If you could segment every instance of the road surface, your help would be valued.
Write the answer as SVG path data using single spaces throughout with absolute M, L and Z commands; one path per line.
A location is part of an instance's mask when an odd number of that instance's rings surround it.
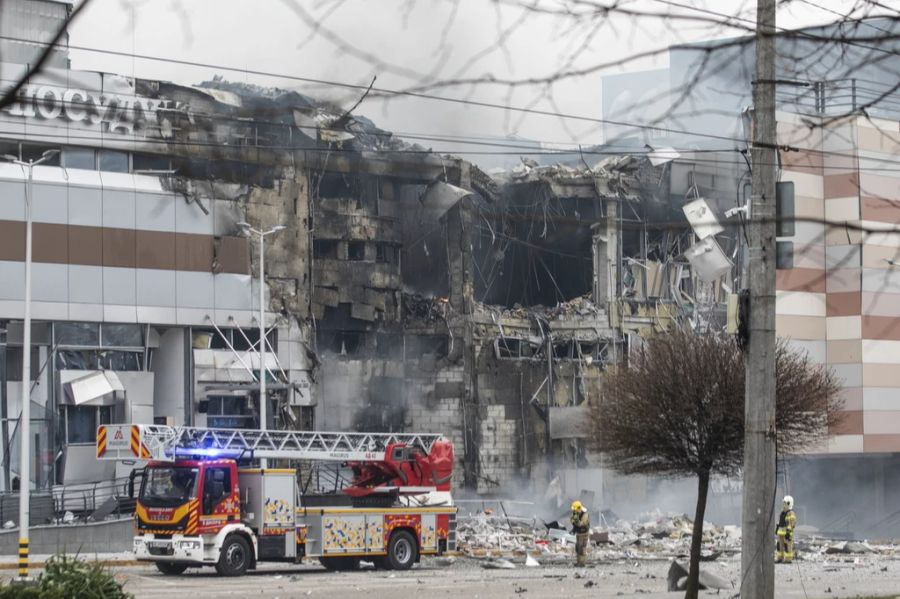
M 353 572 L 328 572 L 317 565 L 288 566 L 266 565 L 244 577 L 228 579 L 217 577 L 212 569 L 191 570 L 178 577 L 162 576 L 151 566 L 114 567 L 117 577 L 125 583 L 126 589 L 140 599 L 195 599 L 227 597 L 302 598 L 310 597 L 323 599 L 366 598 L 410 599 L 424 597 L 452 597 L 482 599 L 551 597 L 556 599 L 585 597 L 598 598 L 638 597 L 645 598 L 671 598 L 679 595 L 666 592 L 666 575 L 669 564 L 663 561 L 602 564 L 583 569 L 560 565 L 526 568 L 520 565 L 511 570 L 485 570 L 478 561 L 460 559 L 448 566 L 440 566 L 433 560 L 425 560 L 408 572 L 391 572 L 369 569 Z M 850 561 L 827 564 L 805 563 L 777 566 L 777 597 L 787 599 L 827 599 L 855 597 L 860 595 L 889 597 L 900 596 L 900 561 Z M 714 573 L 736 582 L 739 561 L 711 564 Z M 724 590 L 719 593 L 705 592 L 701 595 L 726 599 L 737 592 Z

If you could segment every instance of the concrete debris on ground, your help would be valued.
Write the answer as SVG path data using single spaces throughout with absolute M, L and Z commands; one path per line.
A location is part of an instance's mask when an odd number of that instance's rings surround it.
M 458 527 L 458 546 L 462 556 L 493 561 L 505 557 L 514 564 L 523 565 L 529 557 L 537 557 L 542 565 L 565 563 L 574 559 L 575 537 L 569 531 L 567 514 L 550 521 L 535 516 L 527 517 L 487 510 L 460 515 Z M 591 529 L 588 559 L 592 564 L 623 561 L 688 559 L 694 524 L 688 515 L 662 512 L 657 510 L 640 516 L 632 521 L 619 519 L 610 513 Z M 797 561 L 819 562 L 826 566 L 867 556 L 900 561 L 900 546 L 887 543 L 852 541 L 837 541 L 812 535 L 798 535 L 796 543 Z M 741 550 L 741 528 L 733 525 L 718 526 L 704 521 L 701 554 L 702 563 L 721 562 L 736 559 Z
M 866 542 L 844 541 L 826 547 L 824 552 L 827 554 L 855 554 L 874 553 L 875 549 Z
M 516 566 L 508 560 L 501 558 L 491 559 L 482 563 L 482 567 L 486 569 L 515 569 Z
M 570 559 L 574 554 L 575 536 L 568 531 L 568 523 L 565 517 L 547 522 L 541 518 L 496 514 L 490 511 L 461 516 L 458 528 L 459 549 L 465 556 L 480 558 L 492 558 L 502 555 L 515 557 L 530 556 L 543 556 L 542 562 L 553 563 Z M 663 513 L 658 511 L 641 516 L 635 521 L 618 520 L 593 527 L 590 534 L 591 559 L 603 561 L 623 559 L 668 559 L 689 554 L 693 523 L 685 514 Z M 734 526 L 719 527 L 704 522 L 703 533 L 703 555 L 709 559 L 739 551 L 741 542 L 740 529 Z
M 689 571 L 689 563 L 676 560 L 672 560 L 667 576 L 668 591 L 679 591 L 686 590 Z M 700 590 L 711 589 L 729 589 L 733 586 L 729 581 L 706 570 L 702 565 L 699 574 L 699 586 Z

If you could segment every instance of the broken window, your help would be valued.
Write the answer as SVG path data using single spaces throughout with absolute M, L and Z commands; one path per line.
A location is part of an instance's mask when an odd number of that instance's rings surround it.
M 504 336 L 495 340 L 495 357 L 502 359 L 510 359 L 533 358 L 540 355 L 542 346 L 539 342 L 528 339 Z
M 570 340 L 553 342 L 553 357 L 557 359 L 569 359 L 573 358 L 574 343 Z
M 331 331 L 318 329 L 317 334 L 318 347 L 319 351 L 343 355 L 351 355 L 362 349 L 365 335 L 362 331 Z
M 64 406 L 65 416 L 65 422 L 66 442 L 70 444 L 92 444 L 96 442 L 96 435 L 98 427 L 102 424 L 111 424 L 113 406 Z
M 257 427 L 257 421 L 255 410 L 248 405 L 251 400 L 245 396 L 212 396 L 208 398 L 207 409 L 207 425 L 212 428 L 244 429 Z
M 13 156 L 18 159 L 20 158 L 19 147 L 19 142 L 10 140 L 5 140 L 0 140 L 0 156 L 8 155 Z
M 365 259 L 365 242 L 359 241 L 348 242 L 348 252 L 347 259 L 351 261 L 361 261 Z
M 54 330 L 55 343 L 60 346 L 88 346 L 95 347 L 100 345 L 100 325 L 97 323 L 79 323 L 59 323 L 55 325 Z
M 338 257 L 338 242 L 334 240 L 314 240 L 313 244 L 314 254 L 314 258 L 337 259 Z
M 366 210 L 367 214 L 378 215 L 378 202 L 381 198 L 381 180 L 379 176 L 365 175 L 360 175 L 358 182 L 358 190 L 357 203 L 360 208 Z
M 135 172 L 142 171 L 167 171 L 171 169 L 171 162 L 169 157 L 165 156 L 150 154 L 135 153 L 132 158 L 133 164 L 133 169 Z
M 127 371 L 143 371 L 143 351 L 125 351 L 94 349 L 64 349 L 56 351 L 56 364 L 58 369 L 81 370 L 104 370 Z
M 176 170 L 176 174 L 183 177 L 194 179 L 209 179 L 209 161 L 205 159 L 195 158 L 180 158 L 178 159 L 173 159 L 172 164 L 174 170 Z
M 449 351 L 449 337 L 445 335 L 408 335 L 406 338 L 406 356 L 420 356 L 426 354 L 433 355 L 440 359 L 447 356 Z
M 22 143 L 21 148 L 21 159 L 26 162 L 40 160 L 46 151 L 51 150 L 62 150 L 57 145 Z M 60 152 L 52 155 L 45 160 L 41 165 L 48 166 L 60 166 Z
M 317 177 L 313 177 L 311 189 L 315 191 L 318 198 L 357 198 L 357 178 L 339 173 L 323 173 Z
M 90 148 L 68 147 L 64 147 L 62 154 L 62 163 L 65 168 L 92 170 L 96 170 L 95 157 L 95 150 Z
M 259 329 L 255 327 L 242 329 L 228 329 L 202 328 L 196 327 L 192 329 L 193 341 L 192 345 L 194 349 L 230 349 L 229 345 L 237 351 L 258 351 Z M 276 348 L 277 336 L 276 329 L 267 331 L 267 342 L 272 348 Z
M 108 347 L 143 347 L 144 343 L 143 337 L 144 327 L 136 324 L 107 324 L 105 323 L 101 325 L 101 340 L 100 345 Z
M 22 355 L 23 357 L 22 347 L 16 347 L 8 346 L 6 350 L 6 377 L 7 381 L 22 381 Z M 39 350 L 37 346 L 32 346 L 31 355 L 31 369 L 30 374 L 32 382 L 37 380 L 41 369 L 41 364 Z
M 258 351 L 259 332 L 259 328 L 246 328 L 244 329 L 233 329 L 230 331 L 233 346 L 236 351 L 247 351 L 249 350 Z M 266 336 L 267 347 L 264 351 L 274 351 L 277 347 L 277 329 L 273 328 L 267 331 Z
M 379 358 L 383 358 L 400 359 L 404 357 L 404 339 L 402 333 L 384 332 L 377 332 L 375 338 L 376 348 L 376 352 Z
M 230 342 L 230 338 L 226 338 L 213 328 L 206 329 L 195 327 L 192 331 L 192 347 L 195 349 L 227 349 Z M 225 335 L 229 332 L 224 331 Z
M 98 169 L 101 171 L 125 173 L 129 173 L 129 155 L 127 152 L 108 150 L 99 150 L 98 155 Z
M 395 263 L 395 247 L 385 244 L 376 244 L 376 262 L 381 263 L 391 264 Z
M 475 265 L 475 296 L 478 301 L 512 307 L 517 304 L 524 306 L 552 306 L 590 293 L 593 288 L 593 233 L 590 226 L 599 215 L 596 201 L 583 198 L 555 198 L 541 185 L 516 187 L 506 207 L 516 218 L 509 218 L 508 214 L 491 213 L 489 209 L 482 207 L 476 218 L 472 248 Z

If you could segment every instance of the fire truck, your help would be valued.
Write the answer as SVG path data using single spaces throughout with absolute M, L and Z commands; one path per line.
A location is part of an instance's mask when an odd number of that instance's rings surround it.
M 377 568 L 405 570 L 424 556 L 456 551 L 456 512 L 449 489 L 454 455 L 452 443 L 440 435 L 238 430 L 129 424 L 99 426 L 96 447 L 98 459 L 146 460 L 146 468 L 135 470 L 127 486 L 130 497 L 137 493 L 133 549 L 136 559 L 153 562 L 164 575 L 181 575 L 188 567 L 213 566 L 221 576 L 240 576 L 261 561 L 299 562 L 305 558 L 317 558 L 328 570 L 358 569 L 361 560 L 372 561 Z M 332 493 L 301 492 L 303 464 L 337 464 L 350 482 Z M 301 467 L 283 468 L 252 467 L 260 460 L 272 460 Z

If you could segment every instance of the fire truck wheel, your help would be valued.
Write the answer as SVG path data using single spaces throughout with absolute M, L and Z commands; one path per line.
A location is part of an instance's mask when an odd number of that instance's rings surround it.
M 179 575 L 183 573 L 187 569 L 187 565 L 183 564 L 174 563 L 166 562 L 161 562 L 157 561 L 155 564 L 157 568 L 162 574 L 167 575 Z
M 407 570 L 416 562 L 417 556 L 417 544 L 413 536 L 407 531 L 395 531 L 391 536 L 388 549 L 387 561 L 391 569 L 398 570 Z
M 226 538 L 222 546 L 219 559 L 215 567 L 219 575 L 226 576 L 240 576 L 244 574 L 248 568 L 252 559 L 250 547 L 245 539 L 238 535 L 233 535 Z

